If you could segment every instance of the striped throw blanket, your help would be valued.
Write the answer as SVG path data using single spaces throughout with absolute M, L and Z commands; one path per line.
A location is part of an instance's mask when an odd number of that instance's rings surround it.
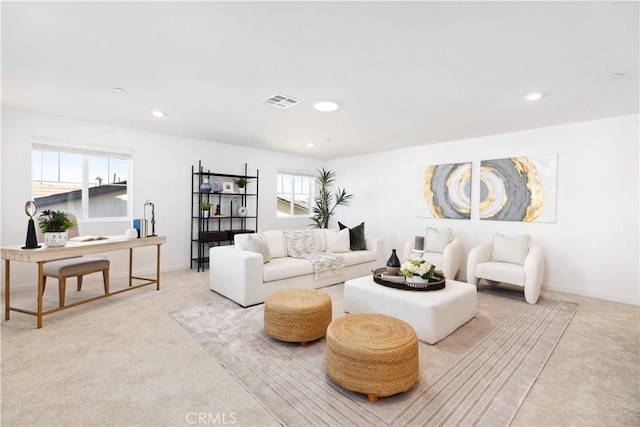
M 282 230 L 287 246 L 287 255 L 294 258 L 306 259 L 312 264 L 316 279 L 320 279 L 343 274 L 345 265 L 343 257 L 337 254 L 332 253 L 320 252 L 318 241 L 314 230 Z

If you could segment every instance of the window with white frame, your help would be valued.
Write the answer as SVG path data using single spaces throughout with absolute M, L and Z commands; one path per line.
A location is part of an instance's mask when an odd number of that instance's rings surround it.
M 39 211 L 47 209 L 65 210 L 74 214 L 78 219 L 119 218 L 128 218 L 130 210 L 129 205 L 131 158 L 128 154 L 107 153 L 53 146 L 33 144 L 32 151 L 33 196 Z
M 294 172 L 278 171 L 277 178 L 277 217 L 310 216 L 310 210 L 313 199 L 314 191 L 314 176 L 310 174 L 300 173 Z

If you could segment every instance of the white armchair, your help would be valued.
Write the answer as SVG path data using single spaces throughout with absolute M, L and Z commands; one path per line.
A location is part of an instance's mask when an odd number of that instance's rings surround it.
M 458 275 L 464 264 L 464 258 L 465 250 L 461 239 L 453 236 L 452 240 L 447 244 L 441 252 L 429 251 L 430 245 L 425 245 L 424 250 L 423 259 L 436 266 L 436 270 L 441 270 L 447 279 L 455 279 Z M 415 239 L 411 239 L 405 243 L 401 262 L 409 258 L 415 247 Z
M 468 255 L 467 266 L 467 283 L 477 285 L 480 279 L 486 279 L 490 284 L 506 283 L 523 287 L 526 303 L 535 304 L 539 297 L 544 271 L 544 255 L 540 246 L 532 243 L 528 245 L 528 249 L 523 252 L 524 259 L 522 264 L 514 262 L 504 262 L 504 258 L 494 252 L 494 242 L 485 242 L 473 248 Z M 514 257 L 512 250 L 508 257 Z

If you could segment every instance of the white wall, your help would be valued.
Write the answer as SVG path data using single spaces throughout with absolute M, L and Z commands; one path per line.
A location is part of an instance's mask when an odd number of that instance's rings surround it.
M 480 241 L 489 240 L 494 232 L 509 234 L 529 233 L 544 249 L 547 259 L 546 288 L 639 305 L 639 117 L 634 115 L 557 127 L 450 142 L 330 161 L 325 165 L 337 172 L 337 183 L 356 195 L 350 207 L 339 209 L 334 219 L 352 226 L 366 220 L 367 235 L 384 238 L 388 250 L 401 247 L 407 239 L 424 232 L 427 226 L 452 228 L 464 240 L 467 251 Z M 307 227 L 308 219 L 280 219 L 276 217 L 275 178 L 278 167 L 312 172 L 325 163 L 313 159 L 113 126 L 8 108 L 2 108 L 0 195 L 0 245 L 24 244 L 27 223 L 23 208 L 25 202 L 31 198 L 31 138 L 42 137 L 88 145 L 128 147 L 134 150 L 134 217 L 142 217 L 144 200 L 149 199 L 156 204 L 157 233 L 169 237 L 162 253 L 163 271 L 189 268 L 191 166 L 202 160 L 205 168 L 225 173 L 241 173 L 245 161 L 251 171 L 260 170 L 260 229 L 290 229 Z M 558 152 L 557 217 L 554 224 L 483 221 L 472 211 L 472 220 L 441 220 L 415 217 L 414 186 L 416 166 L 471 161 L 474 165 L 472 198 L 477 206 L 479 160 Z M 84 234 L 122 234 L 130 223 L 89 223 L 80 223 Z M 12 267 L 12 285 L 35 284 L 34 267 L 15 263 Z M 126 254 L 110 253 L 114 277 L 126 275 Z M 146 254 L 136 255 L 136 270 L 144 272 L 154 269 L 152 249 Z
M 406 240 L 424 232 L 427 226 L 453 229 L 463 240 L 467 252 L 479 242 L 491 239 L 494 232 L 509 234 L 530 234 L 535 242 L 541 245 L 546 254 L 547 268 L 543 286 L 551 289 L 639 305 L 639 116 L 635 115 L 528 131 L 464 140 L 334 160 L 327 166 L 337 172 L 338 184 L 355 194 L 351 207 L 340 211 L 336 217 L 351 226 L 366 220 L 367 234 L 385 239 L 388 252 L 393 248 L 402 248 Z M 558 153 L 557 210 L 555 223 L 528 223 L 479 220 L 477 212 L 472 212 L 472 220 L 454 220 L 419 218 L 415 214 L 415 175 L 417 166 L 473 161 L 472 195 L 473 207 L 477 206 L 479 195 L 479 160 L 540 154 Z
M 27 230 L 27 218 L 24 212 L 24 203 L 31 199 L 31 143 L 33 137 L 46 138 L 86 146 L 126 147 L 133 150 L 133 216 L 142 219 L 144 200 L 154 201 L 156 214 L 156 234 L 167 235 L 168 243 L 162 247 L 162 271 L 190 268 L 191 166 L 201 160 L 205 169 L 221 173 L 242 174 L 245 161 L 252 176 L 258 168 L 260 173 L 259 229 L 287 229 L 307 227 L 309 219 L 280 219 L 276 217 L 275 189 L 277 168 L 286 168 L 314 173 L 323 163 L 318 160 L 266 151 L 131 129 L 3 107 L 2 112 L 1 190 L 0 221 L 2 246 L 24 244 Z M 82 221 L 79 225 L 83 234 L 122 234 L 131 226 L 129 222 L 95 223 Z M 36 283 L 34 267 L 18 263 L 11 263 L 12 286 Z M 106 254 L 112 261 L 111 275 L 115 278 L 125 275 L 128 270 L 126 251 Z M 146 252 L 134 255 L 136 272 L 149 272 L 155 268 L 153 247 Z

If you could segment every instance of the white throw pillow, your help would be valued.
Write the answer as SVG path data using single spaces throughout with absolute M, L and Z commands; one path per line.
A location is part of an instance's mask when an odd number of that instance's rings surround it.
M 268 243 L 264 234 L 265 233 L 259 233 L 255 234 L 248 234 L 246 242 L 246 250 L 249 251 L 259 253 L 263 256 L 263 263 L 268 263 L 271 259 L 271 254 Z
M 448 228 L 440 230 L 433 228 L 428 227 L 426 233 L 424 250 L 427 252 L 443 253 L 446 247 L 453 239 L 453 235 L 452 230 Z
M 326 230 L 326 239 L 327 247 L 326 252 L 337 253 L 341 253 L 350 252 L 350 243 L 349 228 L 344 229 L 339 231 L 333 230 Z
M 318 248 L 320 252 L 325 252 L 326 250 L 326 229 L 314 229 L 318 243 L 319 248 Z
M 530 241 L 530 235 L 522 235 L 510 237 L 496 232 L 493 237 L 492 261 L 509 263 L 523 265 L 529 249 Z
M 278 258 L 287 256 L 287 252 L 285 240 L 281 230 L 271 230 L 263 232 L 268 243 L 271 254 L 271 258 Z

